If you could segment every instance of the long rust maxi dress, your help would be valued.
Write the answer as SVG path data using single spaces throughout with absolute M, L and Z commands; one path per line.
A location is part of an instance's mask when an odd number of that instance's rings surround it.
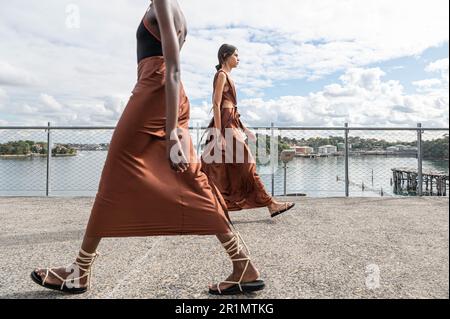
M 131 96 L 117 125 L 113 134 L 88 224 L 86 234 L 90 237 L 120 237 L 178 235 L 210 235 L 230 232 L 229 218 L 225 202 L 216 188 L 201 170 L 201 165 L 193 146 L 189 133 L 183 135 L 191 146 L 189 155 L 190 165 L 186 172 L 178 173 L 172 170 L 166 155 L 165 127 L 166 119 L 165 75 L 166 68 L 163 56 L 153 56 L 141 60 L 138 65 L 138 79 Z M 179 116 L 179 127 L 187 130 L 190 113 L 190 104 L 182 85 L 180 85 Z
M 220 163 L 212 161 L 210 157 L 214 155 L 214 149 L 210 152 L 207 146 L 215 139 L 211 134 L 205 143 L 205 149 L 202 155 L 202 169 L 219 189 L 225 201 L 229 211 L 235 211 L 268 206 L 271 202 L 272 198 L 267 192 L 263 183 L 256 171 L 256 164 L 248 146 L 242 138 L 242 131 L 244 127 L 240 119 L 240 115 L 237 109 L 237 102 L 236 89 L 233 82 L 229 78 L 227 73 L 220 69 L 215 75 L 213 84 L 214 88 L 219 74 L 222 72 L 226 75 L 227 80 L 228 90 L 223 92 L 220 108 L 221 116 L 221 134 L 225 138 L 225 129 L 231 129 L 233 137 L 233 146 L 227 145 L 226 149 L 222 151 L 222 158 Z M 236 155 L 237 148 L 243 150 L 243 157 L 244 161 L 238 161 Z M 234 108 L 223 108 L 222 105 L 225 100 L 229 101 L 233 104 Z M 232 161 L 226 161 L 225 152 L 232 152 Z M 209 124 L 208 129 L 215 128 L 214 117 Z

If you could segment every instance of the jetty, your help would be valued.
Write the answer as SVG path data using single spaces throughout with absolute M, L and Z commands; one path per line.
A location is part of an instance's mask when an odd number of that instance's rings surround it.
M 449 179 L 449 175 L 445 173 L 440 171 L 436 171 L 428 169 L 422 169 L 422 187 L 424 195 L 428 195 L 447 196 L 447 191 Z M 401 167 L 403 168 L 395 168 L 391 169 L 393 173 L 392 183 L 394 187 L 394 192 L 396 192 L 406 188 L 407 191 L 417 191 L 419 186 L 418 173 L 418 168 Z

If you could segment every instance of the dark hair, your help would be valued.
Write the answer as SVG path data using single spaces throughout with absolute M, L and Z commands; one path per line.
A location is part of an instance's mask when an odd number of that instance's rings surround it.
M 219 63 L 216 67 L 217 70 L 220 70 L 222 66 L 228 57 L 232 56 L 237 49 L 235 46 L 228 44 L 223 44 L 219 49 L 218 53 L 218 57 Z

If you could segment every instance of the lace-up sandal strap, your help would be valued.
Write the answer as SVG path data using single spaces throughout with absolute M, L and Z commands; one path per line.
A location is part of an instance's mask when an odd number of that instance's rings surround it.
M 86 252 L 82 249 L 80 249 L 80 251 L 76 261 L 75 262 L 76 265 L 82 270 L 86 272 L 89 272 L 90 268 L 99 254 L 96 252 L 91 254 Z M 85 268 L 83 267 L 87 267 L 87 269 Z M 83 254 L 84 256 L 80 255 Z
M 249 250 L 245 242 L 242 238 L 238 232 L 236 232 L 232 238 L 227 242 L 222 244 L 226 250 L 228 254 L 232 255 L 230 256 L 231 258 L 239 254 L 242 250 L 242 248 L 246 248 L 245 249 L 249 255 Z M 242 241 L 242 246 L 241 244 Z
M 246 264 L 243 271 L 242 270 L 241 276 L 238 282 L 238 284 L 240 288 L 241 292 L 242 290 L 241 283 L 245 274 L 245 273 L 247 270 L 248 266 L 250 262 L 250 259 L 247 259 Z
M 246 257 L 244 258 L 231 259 L 233 262 L 238 261 L 247 261 L 251 259 L 248 257 Z
M 250 255 L 250 252 L 247 245 L 246 244 L 243 238 L 241 237 L 240 233 L 236 232 L 236 234 L 238 238 L 242 243 L 242 244 L 245 249 L 248 255 L 249 253 Z
M 81 253 L 85 256 L 82 258 L 88 259 L 92 259 L 98 256 L 100 254 L 97 251 L 93 253 L 89 253 L 85 251 L 81 248 L 80 247 L 79 253 Z M 79 255 L 80 257 L 80 254 Z
M 50 268 L 46 268 L 46 277 L 45 275 L 43 282 L 42 280 L 42 284 L 46 284 L 45 283 L 50 273 L 55 277 L 62 282 L 61 289 L 62 290 L 64 285 L 66 281 L 66 279 L 65 279 L 60 276 Z
M 237 285 L 239 286 L 239 290 L 243 293 L 243 289 L 241 284 L 246 271 L 250 262 L 250 259 L 248 258 L 239 258 L 241 259 L 236 259 L 232 261 L 246 261 L 246 264 L 243 271 L 242 272 L 239 281 L 223 281 L 218 283 L 217 285 L 217 289 L 220 295 L 222 292 L 220 288 L 220 285 L 223 283 L 227 283 Z
M 247 272 L 248 265 L 250 262 L 250 258 L 240 258 L 240 260 L 245 260 L 247 261 L 245 264 L 244 270 L 242 271 L 241 278 L 239 278 L 239 281 L 231 281 L 227 280 L 220 282 L 217 286 L 217 291 L 218 289 L 219 293 L 223 293 L 222 292 L 220 289 L 220 284 L 226 284 L 224 283 L 230 284 L 237 285 L 239 286 L 239 290 L 242 292 L 244 291 L 241 284 L 244 277 L 246 270 Z
M 51 274 L 56 278 L 61 281 L 61 285 L 60 289 L 63 290 L 63 288 L 66 283 L 66 282 L 74 280 L 79 280 L 89 275 L 87 273 L 79 277 L 73 278 L 65 279 L 58 275 L 56 272 L 51 269 L 53 268 L 46 268 L 46 277 L 45 275 L 43 282 L 42 280 L 42 284 L 46 284 L 45 283 L 49 275 L 50 274 Z
M 79 268 L 81 270 L 85 272 L 86 273 L 75 279 L 79 280 L 80 279 L 86 277 L 88 277 L 88 287 L 90 290 L 91 284 L 91 268 L 95 260 L 99 255 L 99 252 L 89 253 L 80 248 L 79 254 L 77 259 L 75 263 Z M 83 254 L 84 256 L 80 255 Z M 86 267 L 88 268 L 83 268 Z
M 242 293 L 243 291 L 243 289 L 241 284 L 245 273 L 248 267 L 250 260 L 249 258 L 245 258 L 247 259 L 242 259 L 247 261 L 243 271 L 239 280 L 240 281 L 223 281 L 218 284 L 217 287 L 218 292 L 221 294 L 222 292 L 220 288 L 220 284 L 225 283 L 234 284 L 239 286 L 239 289 Z
M 230 256 L 231 258 L 239 254 L 241 249 L 237 236 L 233 236 L 228 242 L 222 244 L 226 251 Z
M 238 285 L 241 292 L 243 292 L 243 290 L 240 282 L 228 281 L 223 281 L 217 284 L 217 292 L 218 290 L 219 294 L 222 294 L 222 290 L 220 289 L 220 285 L 224 283 L 230 283 L 228 284 Z

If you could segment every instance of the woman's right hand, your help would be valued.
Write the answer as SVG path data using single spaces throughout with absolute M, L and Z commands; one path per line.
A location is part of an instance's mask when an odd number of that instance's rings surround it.
M 166 158 L 168 159 L 170 167 L 178 173 L 182 173 L 186 171 L 189 167 L 189 163 L 187 158 L 183 150 L 182 144 L 178 136 L 172 136 L 171 140 L 166 140 Z

